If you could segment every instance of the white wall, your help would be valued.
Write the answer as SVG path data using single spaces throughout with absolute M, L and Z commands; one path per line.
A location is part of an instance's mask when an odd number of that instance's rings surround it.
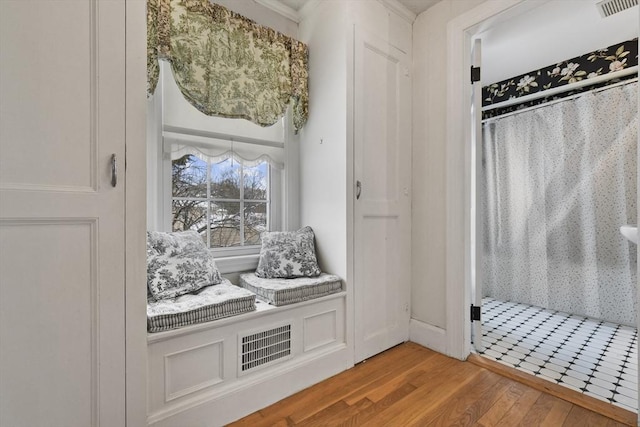
M 480 34 L 483 43 L 482 52 L 482 83 L 486 85 L 567 60 L 638 36 L 638 7 L 634 7 L 606 18 L 602 18 L 595 5 L 600 0 L 551 0 L 507 21 L 497 25 Z
M 298 38 L 309 46 L 309 82 L 310 114 L 308 122 L 300 132 L 300 171 L 301 225 L 309 225 L 315 230 L 319 262 L 322 270 L 347 278 L 347 203 L 346 197 L 347 175 L 347 79 L 346 44 L 347 36 L 346 12 L 347 2 L 320 2 L 311 14 L 300 22 Z
M 413 82 L 413 156 L 412 231 L 412 293 L 411 297 L 412 319 L 440 328 L 446 329 L 445 244 L 446 207 L 445 202 L 445 160 L 446 112 L 444 108 L 446 97 L 447 46 L 447 22 L 485 0 L 463 0 L 449 1 L 445 0 L 435 5 L 418 16 L 413 27 L 413 55 L 414 59 Z

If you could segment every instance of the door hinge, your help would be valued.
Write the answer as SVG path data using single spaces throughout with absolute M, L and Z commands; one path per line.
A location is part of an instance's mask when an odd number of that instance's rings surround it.
M 477 67 L 471 66 L 471 83 L 479 82 L 481 79 L 481 71 L 480 67 Z
M 470 307 L 470 317 L 472 322 L 475 321 L 480 321 L 481 319 L 481 307 L 479 306 L 474 306 L 473 303 Z

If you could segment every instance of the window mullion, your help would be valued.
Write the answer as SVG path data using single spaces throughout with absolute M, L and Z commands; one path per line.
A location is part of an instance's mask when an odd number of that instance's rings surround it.
M 266 200 L 267 198 L 266 205 L 266 216 L 267 214 L 266 226 L 267 230 L 272 230 L 271 217 L 271 193 L 272 189 L 271 174 L 271 164 L 267 168 L 267 189 Z
M 239 192 L 240 196 L 240 208 L 239 206 L 240 212 L 240 245 L 243 246 L 245 245 L 244 226 L 244 175 L 243 164 L 241 163 L 239 164 L 240 178 L 239 180 L 240 186 Z
M 210 160 L 207 160 L 207 204 L 207 220 L 206 218 L 207 224 L 207 235 L 206 233 L 207 241 L 207 247 L 211 249 L 211 170 L 212 166 Z

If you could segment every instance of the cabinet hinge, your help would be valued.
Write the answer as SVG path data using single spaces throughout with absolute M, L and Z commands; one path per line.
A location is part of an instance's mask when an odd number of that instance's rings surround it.
M 480 67 L 476 67 L 472 66 L 471 69 L 471 83 L 478 82 L 481 80 L 481 71 Z
M 470 307 L 470 317 L 472 322 L 475 321 L 480 321 L 481 319 L 481 307 L 479 306 L 474 306 L 473 303 Z

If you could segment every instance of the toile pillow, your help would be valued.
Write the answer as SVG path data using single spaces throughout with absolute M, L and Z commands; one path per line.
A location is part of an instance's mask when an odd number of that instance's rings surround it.
M 313 230 L 308 226 L 294 232 L 262 232 L 261 237 L 261 249 L 258 267 L 255 273 L 259 278 L 283 278 L 314 277 L 319 276 L 321 272 L 318 266 L 315 251 Z
M 147 282 L 148 290 L 153 298 L 158 299 L 174 298 L 181 295 L 194 292 L 204 287 L 221 283 L 222 278 L 215 264 L 214 258 L 198 233 L 194 231 L 176 232 L 162 232 L 148 231 L 147 236 Z

